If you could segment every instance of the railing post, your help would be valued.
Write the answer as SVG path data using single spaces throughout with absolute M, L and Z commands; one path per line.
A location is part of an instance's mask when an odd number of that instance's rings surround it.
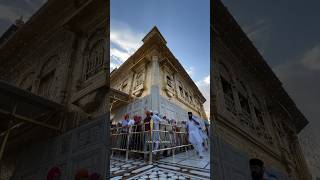
M 129 149 L 130 135 L 130 130 L 129 128 L 127 134 L 127 138 L 126 151 L 126 162 L 128 159 L 129 153 Z
M 153 140 L 152 136 L 153 128 L 153 120 L 151 120 L 150 123 L 150 147 L 151 145 L 149 152 L 150 150 L 149 155 L 149 164 L 152 164 L 153 158 L 152 159 L 153 147 Z
M 174 160 L 175 152 L 175 148 L 173 148 L 172 155 L 173 159 L 172 162 L 176 162 Z

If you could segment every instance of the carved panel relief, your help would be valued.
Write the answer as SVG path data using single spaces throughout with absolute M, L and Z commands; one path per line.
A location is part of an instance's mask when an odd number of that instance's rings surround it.
M 104 40 L 99 40 L 94 46 L 90 48 L 89 52 L 85 57 L 85 61 L 84 66 L 85 70 L 84 71 L 84 79 L 87 80 L 92 77 L 103 69 L 104 57 L 105 50 L 104 47 L 105 45 Z
M 133 95 L 137 97 L 140 97 L 142 94 L 145 88 L 145 86 L 146 70 L 144 66 L 141 67 L 136 70 L 135 71 L 134 75 L 133 88 Z
M 175 82 L 173 73 L 169 69 L 165 67 L 164 70 L 164 75 L 163 79 L 164 89 L 166 93 L 166 95 L 170 98 L 174 96 L 175 85 L 174 82 Z
M 236 114 L 235 102 L 234 99 L 232 83 L 232 77 L 230 72 L 226 66 L 222 63 L 220 61 L 219 66 L 219 70 L 221 83 L 223 94 L 224 104 L 226 109 L 230 112 L 234 114 Z
M 183 99 L 184 97 L 184 87 L 181 81 L 179 80 L 176 81 L 177 85 L 178 89 L 177 88 L 178 93 L 178 97 L 179 99 Z
M 54 97 L 56 88 L 53 88 L 53 84 L 55 83 L 56 75 L 56 68 L 59 57 L 55 55 L 55 56 L 50 57 L 48 61 L 44 63 L 40 72 L 39 79 L 38 95 L 51 99 Z

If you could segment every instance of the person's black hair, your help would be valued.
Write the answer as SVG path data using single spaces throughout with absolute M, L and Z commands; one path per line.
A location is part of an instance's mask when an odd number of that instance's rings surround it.
M 192 114 L 192 112 L 188 112 L 188 114 Z
M 261 167 L 265 166 L 264 165 L 263 161 L 259 160 L 261 159 L 257 159 L 253 158 L 255 159 L 250 159 L 250 163 L 249 161 L 250 165 L 256 165 Z

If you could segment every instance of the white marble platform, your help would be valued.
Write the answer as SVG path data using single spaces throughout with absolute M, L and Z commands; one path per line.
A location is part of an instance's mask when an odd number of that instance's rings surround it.
M 164 158 L 158 161 L 161 162 L 165 162 L 174 164 L 178 165 L 189 166 L 197 168 L 210 169 L 210 156 L 209 152 L 205 152 L 204 155 L 205 156 L 201 159 L 198 157 L 194 151 L 187 151 L 189 152 L 184 152 L 176 155 L 174 156 Z
M 110 165 L 111 180 L 134 179 L 192 179 L 201 180 L 206 179 L 210 179 L 210 159 L 209 152 L 205 153 L 204 158 L 200 159 L 193 150 L 187 152 L 183 152 L 170 157 L 166 157 L 159 160 L 150 164 L 149 164 L 141 159 L 130 159 L 127 161 L 122 157 L 112 158 Z
M 172 179 L 193 180 L 205 180 L 208 178 L 202 178 L 195 175 L 186 174 L 178 171 L 169 170 L 164 168 L 155 167 L 151 169 L 133 177 L 128 179 L 129 180 L 145 180 L 149 179 L 166 180 Z

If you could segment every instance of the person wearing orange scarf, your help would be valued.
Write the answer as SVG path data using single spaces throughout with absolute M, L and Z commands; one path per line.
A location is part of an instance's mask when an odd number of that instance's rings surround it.
M 80 169 L 76 172 L 75 179 L 76 180 L 89 180 L 89 174 L 88 170 L 84 169 Z

